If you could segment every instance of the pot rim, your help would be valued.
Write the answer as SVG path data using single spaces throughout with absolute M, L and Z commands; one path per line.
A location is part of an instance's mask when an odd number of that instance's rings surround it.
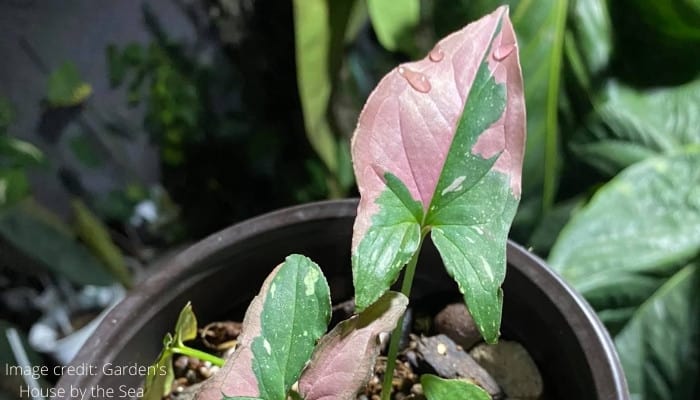
M 327 219 L 355 217 L 358 203 L 356 199 L 328 200 L 287 207 L 245 220 L 210 235 L 194 244 L 167 261 L 168 268 L 160 268 L 135 286 L 131 292 L 109 312 L 70 364 L 77 365 L 85 363 L 105 363 L 114 358 L 116 352 L 131 335 L 116 335 L 114 329 L 122 320 L 133 317 L 131 310 L 142 310 L 145 304 L 168 301 L 162 299 L 164 290 L 173 287 L 173 283 L 193 274 L 189 267 L 203 262 L 235 243 L 268 231 L 295 224 Z M 560 311 L 572 329 L 582 349 L 586 349 L 585 355 L 599 393 L 606 387 L 610 395 L 601 399 L 629 400 L 629 393 L 624 373 L 612 340 L 604 326 L 586 300 L 570 286 L 540 258 L 509 239 L 506 253 L 510 264 L 530 262 L 537 268 L 523 268 L 521 272 L 543 290 Z M 62 376 L 56 386 L 69 386 L 76 377 Z M 90 384 L 90 379 L 85 379 L 82 384 Z M 137 318 L 148 319 L 144 314 Z

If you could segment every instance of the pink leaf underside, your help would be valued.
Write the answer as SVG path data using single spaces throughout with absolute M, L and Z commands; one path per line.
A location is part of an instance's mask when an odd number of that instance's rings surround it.
M 283 264 L 279 264 L 266 279 L 259 293 L 251 302 L 246 312 L 242 326 L 242 331 L 238 339 L 238 348 L 227 360 L 219 372 L 205 382 L 195 396 L 195 400 L 218 400 L 222 399 L 222 393 L 228 396 L 259 397 L 259 391 L 257 379 L 252 367 L 253 357 L 251 347 L 253 340 L 261 334 L 261 316 L 264 302 L 270 287 L 272 280 Z
M 380 350 L 378 337 L 381 332 L 390 332 L 395 327 L 398 320 L 405 310 L 409 300 L 399 293 L 389 292 L 375 304 L 382 302 L 390 304 L 380 317 L 372 318 L 374 310 L 367 309 L 371 314 L 364 316 L 356 316 L 339 324 L 330 332 L 321 339 L 309 365 L 300 378 L 299 383 L 299 392 L 305 400 L 345 400 L 354 399 L 359 389 L 366 384 L 372 373 L 372 368 Z
M 352 142 L 352 156 L 361 198 L 353 239 L 354 250 L 371 224 L 371 218 L 378 210 L 375 200 L 385 188 L 383 177 L 387 171 L 398 177 L 408 188 L 413 198 L 420 201 L 426 211 L 429 206 L 439 178 L 474 78 L 487 50 L 493 53 L 486 59 L 497 83 L 505 83 L 507 92 L 506 110 L 501 118 L 479 137 L 471 153 L 487 158 L 501 153 L 493 169 L 510 176 L 510 185 L 514 196 L 519 197 L 521 189 L 521 170 L 525 138 L 525 109 L 516 38 L 505 6 L 492 13 L 441 40 L 425 58 L 399 66 L 386 75 L 371 94 L 361 114 Z M 502 19 L 502 26 L 491 47 L 491 39 Z

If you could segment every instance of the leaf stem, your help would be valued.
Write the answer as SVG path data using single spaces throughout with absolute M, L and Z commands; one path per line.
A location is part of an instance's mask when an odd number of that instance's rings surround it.
M 185 345 L 179 345 L 171 348 L 170 351 L 176 354 L 180 354 L 197 358 L 204 361 L 208 361 L 215 365 L 219 367 L 223 366 L 225 360 L 211 354 L 195 349 L 189 347 Z
M 403 327 L 405 312 L 399 320 L 396 327 L 391 335 L 387 357 L 387 361 L 381 395 L 381 400 L 389 400 L 393 387 L 393 375 L 396 363 L 396 359 L 401 338 L 403 331 Z M 425 236 L 426 232 L 422 232 L 417 250 L 407 264 L 402 282 L 401 293 L 410 298 L 411 291 L 417 263 Z

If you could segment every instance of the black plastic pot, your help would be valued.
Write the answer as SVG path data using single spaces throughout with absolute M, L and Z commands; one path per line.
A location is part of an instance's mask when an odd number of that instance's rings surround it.
M 105 375 L 102 366 L 150 365 L 159 352 L 163 335 L 172 329 L 179 311 L 187 301 L 191 301 L 200 322 L 240 317 L 270 270 L 292 252 L 308 255 L 324 269 L 335 301 L 348 299 L 353 293 L 349 261 L 352 226 L 357 204 L 354 199 L 316 203 L 285 209 L 240 223 L 211 236 L 186 250 L 131 292 L 105 319 L 74 360 L 73 365 L 85 364 L 94 366 L 95 374 L 63 375 L 56 387 L 68 392 L 71 388 L 138 388 L 143 378 L 137 374 Z M 504 336 L 520 341 L 532 355 L 543 375 L 548 399 L 588 400 L 629 400 L 624 376 L 610 337 L 587 303 L 536 257 L 517 245 L 509 242 L 507 278 L 504 285 L 505 300 L 502 330 Z M 421 298 L 454 297 L 457 292 L 456 286 L 445 273 L 438 255 L 432 246 L 426 245 L 421 256 L 414 285 L 412 301 L 418 303 Z

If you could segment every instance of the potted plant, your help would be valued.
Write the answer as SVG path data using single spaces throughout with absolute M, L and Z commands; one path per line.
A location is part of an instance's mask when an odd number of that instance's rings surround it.
M 92 365 L 149 365 L 158 349 L 158 341 L 184 303 L 190 301 L 198 307 L 200 318 L 209 319 L 239 313 L 270 267 L 287 258 L 265 282 L 246 313 L 240 347 L 215 377 L 204 385 L 197 398 L 207 399 L 220 397 L 284 399 L 289 395 L 308 399 L 351 398 L 369 375 L 356 369 L 372 367 L 378 333 L 398 326 L 389 344 L 387 371 L 395 359 L 402 325 L 398 323 L 410 296 L 412 302 L 430 295 L 460 292 L 484 341 L 494 343 L 501 334 L 519 339 L 537 361 L 548 384 L 545 395 L 553 398 L 628 399 L 623 376 L 609 338 L 589 307 L 538 260 L 513 244 L 507 246 L 507 234 L 520 197 L 521 166 L 525 139 L 525 112 L 516 40 L 504 7 L 442 40 L 422 61 L 404 64 L 388 74 L 371 95 L 361 115 L 353 141 L 353 162 L 361 197 L 353 229 L 354 201 L 313 204 L 274 213 L 234 226 L 201 242 L 174 259 L 170 267 L 144 282 L 112 312 L 74 362 Z M 90 397 L 106 396 L 99 388 L 125 391 L 139 385 L 144 376 L 111 373 L 104 371 L 88 376 L 63 376 L 56 388 L 90 390 Z M 422 380 L 427 398 L 442 399 L 487 396 L 481 389 L 464 381 L 448 381 L 428 376 Z M 315 346 L 326 327 L 332 295 L 336 301 L 353 297 L 360 315 L 338 325 Z M 369 351 L 355 354 L 345 340 L 360 340 Z M 324 378 L 338 367 L 353 379 L 335 376 L 331 382 Z M 400 293 L 389 292 L 405 266 Z M 388 399 L 391 373 L 388 380 L 383 396 Z M 506 258 L 511 271 L 506 280 Z

